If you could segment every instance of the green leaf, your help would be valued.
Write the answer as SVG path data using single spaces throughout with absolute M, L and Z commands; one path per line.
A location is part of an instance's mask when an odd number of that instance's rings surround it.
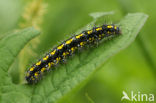
M 39 34 L 40 33 L 33 28 L 29 28 L 22 30 L 18 32 L 15 32 L 7 34 L 7 35 L 0 40 L 0 71 L 0 98 L 0 103 L 10 103 L 14 101 L 10 101 L 10 98 L 15 99 L 19 97 L 16 95 L 14 95 L 14 93 L 17 94 L 15 85 L 12 84 L 11 78 L 8 74 L 8 71 L 15 59 L 19 53 L 26 43 L 27 43 L 33 38 Z M 21 95 L 20 93 L 19 95 Z
M 6 80 L 9 77 L 6 71 L 8 70 L 9 66 L 5 66 L 6 62 L 8 61 L 10 62 L 6 64 L 11 64 L 18 53 L 14 53 L 18 47 L 22 47 L 19 42 L 17 46 L 13 46 L 9 47 L 10 48 L 12 47 L 11 52 L 8 53 L 11 55 L 4 56 L 2 56 L 1 60 L 4 67 L 2 68 L 0 72 L 1 72 L 2 76 L 6 78 L 5 80 L 0 79 L 2 83 L 1 85 L 0 83 L 1 89 L 0 102 L 5 103 L 14 103 L 12 102 L 21 103 L 48 103 L 63 102 L 69 98 L 76 91 L 83 85 L 87 82 L 94 72 L 108 60 L 112 56 L 128 46 L 131 42 L 132 43 L 137 35 L 141 28 L 144 24 L 148 16 L 142 13 L 136 13 L 134 14 L 128 14 L 119 24 L 122 31 L 122 35 L 113 39 L 109 41 L 103 42 L 96 48 L 92 48 L 85 50 L 81 53 L 75 55 L 73 58 L 69 59 L 67 64 L 61 65 L 54 71 L 49 73 L 38 84 L 34 85 L 29 85 L 23 84 L 19 85 L 13 84 L 10 81 L 9 83 L 10 79 Z M 101 16 L 96 17 L 91 24 L 96 23 L 105 15 L 101 15 Z M 2 46 L 1 44 L 2 40 L 0 43 L 0 47 L 7 44 L 14 45 L 13 41 L 9 40 L 8 43 L 2 43 Z M 3 47 L 3 49 L 0 50 L 0 54 L 2 50 L 2 55 L 4 55 L 8 48 L 4 48 Z M 83 27 L 83 30 L 90 28 L 88 26 L 84 29 Z M 7 41 L 9 39 L 4 39 L 3 42 Z M 27 38 L 28 35 L 24 37 Z M 10 59 L 6 59 L 6 57 L 8 58 Z

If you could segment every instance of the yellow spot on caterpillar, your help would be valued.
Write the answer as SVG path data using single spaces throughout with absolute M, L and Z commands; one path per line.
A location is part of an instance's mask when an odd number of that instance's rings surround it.
M 54 62 L 51 62 L 51 65 L 54 65 Z
M 82 36 L 84 35 L 82 34 L 80 34 L 75 37 L 78 39 Z
M 79 35 L 75 37 L 78 38 L 76 39 L 80 38 L 80 35 Z
M 49 56 L 47 54 L 47 56 L 43 58 L 43 60 L 47 60 Z
M 56 65 L 58 63 L 61 58 L 59 57 L 57 57 L 56 60 Z
M 30 68 L 30 71 L 33 71 L 34 69 L 34 67 Z
M 114 26 L 108 25 L 107 28 L 112 28 Z
M 98 27 L 100 28 L 96 28 L 96 31 L 98 31 L 102 30 L 102 27 Z
M 34 75 L 37 77 L 38 75 L 37 71 Z
M 115 31 L 117 28 L 115 25 L 114 27 Z
M 41 71 L 42 72 L 44 72 L 46 68 L 42 68 Z
M 66 56 L 66 54 L 67 53 L 63 52 L 63 56 Z
M 88 34 L 90 34 L 94 31 L 92 30 L 87 31 Z
M 89 42 L 90 41 L 93 39 L 89 38 Z
M 74 39 L 69 39 L 71 40 L 66 41 L 66 44 L 70 44 L 73 40 Z
M 37 66 L 41 64 L 41 61 L 40 61 L 36 63 Z
M 48 67 L 50 68 L 51 67 L 51 63 L 48 63 Z
M 57 46 L 57 49 L 62 49 L 64 45 L 63 43 L 62 46 L 61 44 L 58 48 Z
M 80 45 L 83 46 L 84 44 L 84 42 L 81 42 Z
M 58 61 L 62 58 L 58 57 L 57 56 L 56 61 Z
M 55 50 L 50 53 L 52 55 L 54 55 L 56 51 L 56 50 Z
M 74 49 L 75 50 L 73 46 L 71 49 L 73 53 Z
M 69 53 L 70 52 L 66 52 L 67 56 Z
M 80 36 L 83 36 L 83 34 L 80 34 Z

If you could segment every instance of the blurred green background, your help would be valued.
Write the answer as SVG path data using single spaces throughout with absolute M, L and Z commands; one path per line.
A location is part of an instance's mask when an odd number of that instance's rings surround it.
M 116 13 L 105 18 L 109 22 L 117 23 L 121 19 L 128 13 L 142 12 L 149 15 L 148 19 L 141 31 L 134 42 L 127 48 L 115 56 L 110 59 L 105 65 L 100 68 L 89 83 L 82 88 L 81 90 L 68 100 L 68 103 L 121 103 L 122 91 L 129 93 L 133 90 L 136 94 L 139 90 L 142 93 L 150 94 L 148 93 L 156 94 L 156 39 L 155 41 L 156 35 L 155 36 L 156 14 L 155 12 L 156 8 L 156 0 L 149 0 L 151 1 L 143 0 L 0 0 L 0 39 L 4 36 L 6 32 L 11 31 L 17 31 L 21 29 L 26 27 L 33 26 L 38 29 L 42 32 L 40 36 L 31 41 L 20 54 L 15 62 L 13 66 L 19 68 L 19 72 L 10 74 L 12 75 L 23 74 L 24 70 L 35 60 L 37 59 L 39 55 L 43 54 L 60 41 L 67 37 L 71 34 L 91 21 L 93 19 L 87 14 L 94 12 L 104 12 L 113 11 Z M 20 75 L 13 78 L 13 82 L 17 83 L 17 84 L 22 82 L 22 75 Z

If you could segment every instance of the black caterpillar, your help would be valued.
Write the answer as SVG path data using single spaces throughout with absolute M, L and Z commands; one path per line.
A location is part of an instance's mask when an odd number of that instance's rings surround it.
M 40 80 L 43 73 L 50 70 L 52 66 L 53 67 L 56 66 L 59 62 L 64 60 L 75 52 L 75 51 L 84 47 L 87 45 L 91 45 L 95 44 L 104 38 L 105 38 L 116 35 L 120 35 L 121 33 L 120 28 L 116 26 L 112 24 L 113 25 L 103 25 L 100 27 L 95 27 L 91 30 L 84 31 L 81 33 L 77 35 L 73 36 L 67 40 L 63 41 L 61 44 L 56 47 L 52 49 L 52 51 L 48 53 L 41 59 L 35 64 L 31 66 L 26 73 L 26 75 L 25 77 L 28 83 L 32 84 L 36 83 Z

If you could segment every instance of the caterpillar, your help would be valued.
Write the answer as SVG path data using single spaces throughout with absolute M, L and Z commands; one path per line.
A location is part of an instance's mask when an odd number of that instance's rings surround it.
M 103 39 L 103 38 L 112 37 L 110 36 L 120 35 L 121 33 L 121 32 L 120 28 L 115 25 L 111 24 L 111 25 L 104 24 L 104 25 L 97 27 L 93 27 L 93 29 L 84 31 L 81 33 L 77 35 L 75 35 L 64 41 L 59 45 L 55 47 L 41 59 L 36 63 L 34 64 L 27 70 L 25 78 L 28 83 L 31 84 L 37 83 L 41 78 L 43 74 L 47 71 L 52 70 L 52 67 L 55 67 L 59 62 L 63 61 L 68 57 L 72 55 L 74 53 L 79 49 L 86 47 L 88 45 L 93 45 L 97 43 Z

